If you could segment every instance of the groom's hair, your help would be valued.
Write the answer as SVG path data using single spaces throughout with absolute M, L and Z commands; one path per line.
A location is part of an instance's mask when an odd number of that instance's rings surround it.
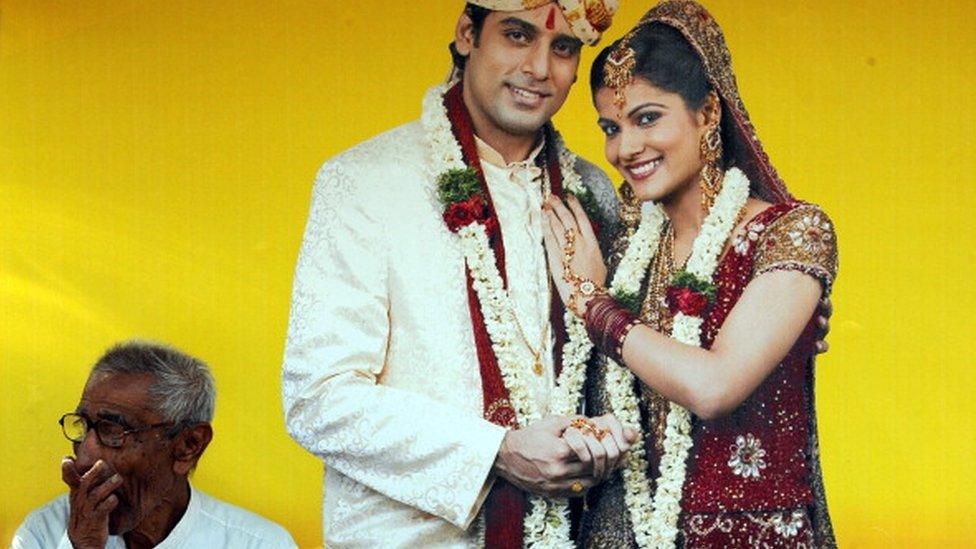
M 487 17 L 492 10 L 468 2 L 465 7 L 465 12 L 473 22 L 473 30 L 474 46 L 479 46 L 481 30 Z M 453 62 L 458 71 L 463 71 L 467 57 L 459 54 L 453 41 L 449 46 Z

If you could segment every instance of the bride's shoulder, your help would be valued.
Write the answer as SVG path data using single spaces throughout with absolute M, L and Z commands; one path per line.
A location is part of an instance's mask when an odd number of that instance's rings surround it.
M 745 226 L 755 221 L 767 213 L 775 205 L 757 198 L 749 197 L 744 207 L 743 212 L 738 222 L 734 233 L 737 234 L 744 231 Z
M 816 217 L 822 224 L 829 225 L 824 228 L 833 229 L 828 216 L 821 207 L 816 204 L 802 201 L 793 201 L 778 203 L 771 203 L 757 198 L 749 197 L 737 228 L 741 230 L 748 225 L 761 225 L 765 227 L 784 226 L 807 217 Z
M 833 222 L 819 205 L 797 201 L 769 205 L 756 216 L 746 227 L 750 237 L 754 237 L 755 270 L 757 274 L 779 269 L 801 270 L 821 280 L 829 290 L 836 275 L 838 260 L 837 241 Z

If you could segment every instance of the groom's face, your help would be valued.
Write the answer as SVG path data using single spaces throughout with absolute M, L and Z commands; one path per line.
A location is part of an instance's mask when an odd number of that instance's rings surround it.
M 563 104 L 576 77 L 582 44 L 572 33 L 560 9 L 553 3 L 530 10 L 511 12 L 492 11 L 487 17 L 477 37 L 468 14 L 462 14 L 457 27 L 456 42 L 459 53 L 468 57 L 464 71 L 464 98 L 479 133 L 489 132 L 502 135 L 523 136 L 534 135 L 555 113 Z

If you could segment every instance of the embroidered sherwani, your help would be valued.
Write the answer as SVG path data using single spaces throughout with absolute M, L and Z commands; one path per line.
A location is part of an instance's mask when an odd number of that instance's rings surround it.
M 430 147 L 420 124 L 411 122 L 339 154 L 323 166 L 316 179 L 309 218 L 296 272 L 283 375 L 283 392 L 287 426 L 294 439 L 325 462 L 323 516 L 326 545 L 333 547 L 467 547 L 481 536 L 472 525 L 492 481 L 490 472 L 505 430 L 483 419 L 483 395 L 468 304 L 464 261 L 457 236 L 446 228 L 437 196 Z M 531 162 L 498 167 L 481 159 L 506 243 L 507 270 L 516 314 L 530 343 L 538 350 L 548 299 L 541 229 L 541 172 Z M 596 196 L 607 220 L 615 219 L 615 196 L 606 175 L 581 160 L 576 169 Z M 546 369 L 532 388 L 534 398 L 546 400 L 552 384 L 550 344 L 545 342 Z M 490 157 L 482 143 L 478 154 Z

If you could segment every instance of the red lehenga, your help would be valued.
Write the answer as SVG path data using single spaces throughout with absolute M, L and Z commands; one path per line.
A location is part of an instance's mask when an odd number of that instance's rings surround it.
M 679 543 L 685 547 L 827 547 L 835 545 L 825 500 L 819 462 L 813 392 L 814 348 L 817 333 L 814 315 L 784 360 L 743 404 L 727 417 L 713 421 L 695 420 L 692 435 L 694 443 L 689 456 L 683 493 Z M 757 276 L 779 269 L 799 270 L 819 279 L 828 291 L 836 273 L 837 251 L 832 224 L 817 205 L 786 201 L 767 208 L 746 224 L 744 233 L 737 235 L 716 270 L 717 302 L 703 326 L 703 345 L 708 348 L 748 283 Z M 634 545 L 619 477 L 590 494 L 583 530 L 583 544 L 589 547 L 625 547 Z M 645 385 L 640 386 L 646 440 L 645 445 L 652 479 L 658 476 L 657 465 L 663 442 L 667 402 Z M 655 322 L 655 315 L 668 314 L 661 295 L 653 295 L 653 284 L 648 284 L 643 317 L 652 325 L 666 331 L 671 318 Z M 587 395 L 592 415 L 610 411 L 604 386 L 598 382 L 591 384 Z M 603 380 L 604 366 L 601 360 L 590 371 L 592 380 Z
M 786 357 L 746 401 L 729 416 L 715 421 L 694 420 L 679 521 L 678 546 L 690 548 L 772 547 L 836 547 L 827 509 L 819 458 L 814 401 L 814 358 L 817 333 L 814 314 Z M 732 163 L 748 175 L 752 195 L 773 204 L 747 222 L 743 232 L 735 235 L 715 274 L 718 301 L 705 319 L 702 334 L 703 346 L 710 347 L 725 320 L 751 279 L 774 270 L 799 270 L 818 279 L 828 294 L 837 271 L 837 247 L 832 224 L 819 207 L 794 200 L 765 154 L 738 93 L 730 55 L 720 28 L 703 7 L 689 0 L 667 1 L 651 9 L 639 24 L 658 22 L 677 28 L 701 56 L 709 80 L 721 99 L 723 128 L 734 143 Z M 581 531 L 581 545 L 588 547 L 635 547 L 619 473 L 609 482 L 590 491 Z M 642 321 L 663 333 L 670 333 L 671 317 L 663 299 L 664 285 L 655 282 L 670 275 L 666 262 L 668 240 L 664 235 L 644 285 Z M 639 383 L 649 479 L 657 478 L 668 402 L 648 387 Z M 589 416 L 609 412 L 604 360 L 600 357 L 591 365 L 586 397 Z M 654 493 L 653 479 L 648 494 Z

